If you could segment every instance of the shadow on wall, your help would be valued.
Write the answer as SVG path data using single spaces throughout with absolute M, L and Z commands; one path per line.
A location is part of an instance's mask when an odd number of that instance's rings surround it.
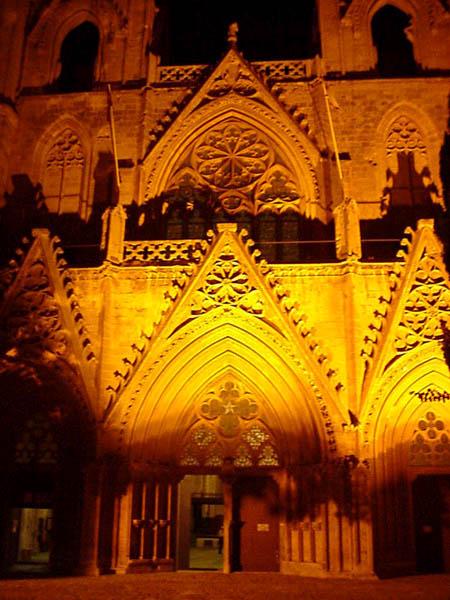
M 415 166 L 414 152 L 398 152 L 397 157 L 397 169 L 394 173 L 390 168 L 386 172 L 386 184 L 381 195 L 382 199 L 381 210 L 383 215 L 381 219 L 361 220 L 361 231 L 363 259 L 368 261 L 385 260 L 394 260 L 399 247 L 399 243 L 407 226 L 415 227 L 419 219 L 435 218 L 438 228 L 443 216 L 443 210 L 441 205 L 434 203 L 432 198 L 438 191 L 436 186 L 432 181 L 429 168 L 425 167 L 419 172 Z
M 116 196 L 112 159 L 110 153 L 100 153 L 94 171 L 94 191 L 93 204 L 88 221 L 83 220 L 79 213 L 55 213 L 48 210 L 44 191 L 41 182 L 34 184 L 27 173 L 12 174 L 12 191 L 5 193 L 3 204 L 0 208 L 0 236 L 2 240 L 0 251 L 0 263 L 5 264 L 12 256 L 24 237 L 29 238 L 33 228 L 48 228 L 52 234 L 60 237 L 67 254 L 66 258 L 70 263 L 95 264 L 101 261 L 102 257 L 99 249 L 102 225 L 102 214 Z
M 326 224 L 318 219 L 309 219 L 292 208 L 278 214 L 270 207 L 260 207 L 257 215 L 253 214 L 253 200 L 241 196 L 229 194 L 225 200 L 216 192 L 205 186 L 180 184 L 179 186 L 149 200 L 141 206 L 134 202 L 126 208 L 128 213 L 126 239 L 137 240 L 205 239 L 209 230 L 214 230 L 218 222 L 235 222 L 239 230 L 245 228 L 268 262 L 320 262 L 336 260 L 333 222 Z
M 450 115 L 447 124 L 447 130 L 444 135 L 440 153 L 440 175 L 443 187 L 443 196 L 446 212 L 439 221 L 439 233 L 444 245 L 445 251 L 445 260 L 448 272 L 450 273 Z M 449 110 L 450 113 L 450 94 L 448 98 Z

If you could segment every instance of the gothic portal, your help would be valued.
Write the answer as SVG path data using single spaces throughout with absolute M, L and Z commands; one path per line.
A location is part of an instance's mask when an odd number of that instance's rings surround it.
M 0 9 L 0 127 L 1 249 L 0 424 L 0 563 L 3 572 L 104 574 L 190 569 L 273 571 L 311 576 L 365 576 L 450 571 L 450 284 L 448 272 L 449 133 L 448 116 L 450 15 L 447 3 L 436 0 L 278 2 L 269 12 L 252 2 L 185 3 L 171 1 L 53 0 L 28 3 L 4 0 Z

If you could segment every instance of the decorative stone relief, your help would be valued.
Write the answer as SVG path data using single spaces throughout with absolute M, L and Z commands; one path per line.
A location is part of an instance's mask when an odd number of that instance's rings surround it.
M 290 173 L 283 166 L 277 165 L 268 170 L 263 180 L 258 185 L 255 195 L 256 212 L 261 213 L 266 211 L 278 213 L 282 213 L 290 209 L 295 208 L 298 212 L 300 208 L 300 201 L 304 199 L 299 193 Z
M 52 168 L 56 167 L 62 169 L 66 167 L 83 167 L 85 163 L 84 156 L 79 138 L 71 129 L 67 128 L 61 134 L 56 142 L 51 148 L 47 156 L 46 164 L 47 168 Z
M 417 125 L 406 116 L 400 116 L 393 123 L 387 136 L 385 144 L 388 163 L 393 172 L 398 171 L 397 156 L 400 153 L 414 153 L 416 168 L 422 170 L 427 164 L 427 149 L 419 129 Z
M 237 122 L 231 122 L 224 127 L 217 128 L 210 131 L 198 142 L 193 151 L 193 165 L 201 177 L 215 187 L 225 189 L 240 189 L 251 185 L 261 177 L 273 159 L 273 153 L 270 148 L 268 140 L 259 132 L 254 129 Z
M 78 212 L 79 208 L 85 159 L 79 138 L 70 128 L 66 128 L 60 135 L 47 154 L 45 163 L 46 167 L 43 177 L 43 187 L 46 205 L 50 212 L 59 213 L 71 213 Z
M 248 392 L 244 391 L 232 381 L 228 381 L 217 390 L 212 390 L 207 395 L 201 406 L 201 416 L 209 420 L 217 422 L 217 426 L 221 434 L 227 437 L 232 437 L 237 434 L 242 420 L 250 420 L 255 418 L 258 412 L 256 403 L 252 395 Z
M 218 211 L 223 210 L 231 214 L 246 212 L 256 214 L 266 211 L 281 213 L 291 209 L 299 213 L 301 208 L 300 204 L 304 199 L 289 169 L 281 164 L 281 158 L 277 156 L 273 142 L 262 132 L 238 120 L 230 119 L 223 124 L 210 130 L 197 141 L 190 151 L 182 166 L 171 177 L 166 195 L 169 203 L 183 201 L 188 209 L 192 210 L 195 205 L 209 204 L 212 209 Z
M 437 416 L 435 412 L 429 411 L 419 420 L 413 436 L 413 440 L 410 445 L 409 452 L 409 463 L 413 466 L 427 466 L 450 465 L 450 434 L 443 420 Z
M 225 69 L 219 72 L 212 80 L 206 92 L 207 97 L 212 100 L 226 95 L 232 92 L 240 96 L 249 97 L 255 97 L 257 94 L 257 88 L 254 78 L 249 71 L 244 69 L 242 64 L 236 55 L 230 55 L 228 64 Z
M 243 269 L 230 245 L 226 244 L 206 277 L 204 285 L 194 294 L 191 309 L 193 314 L 198 315 L 220 306 L 228 305 L 240 308 L 245 311 L 261 317 L 263 313 L 263 303 L 261 293 L 250 284 L 248 275 Z
M 225 458 L 231 458 L 235 467 L 243 468 L 256 466 L 267 467 L 276 467 L 280 464 L 278 455 L 272 437 L 263 423 L 259 419 L 259 408 L 253 395 L 236 382 L 229 380 L 208 392 L 200 405 L 199 414 L 202 421 L 194 427 L 189 434 L 179 462 L 184 466 L 202 466 L 221 467 Z
M 301 308 L 297 302 L 290 297 L 289 293 L 276 276 L 274 271 L 265 260 L 261 258 L 261 253 L 257 250 L 253 250 L 254 242 L 248 236 L 248 232 L 243 228 L 239 234 L 241 240 L 244 244 L 255 266 L 271 291 L 275 300 L 278 304 L 285 315 L 297 332 L 306 342 L 310 350 L 328 378 L 335 381 L 335 389 L 339 390 L 343 388 L 342 382 L 336 378 L 337 372 L 330 365 L 330 361 L 321 344 L 315 337 L 311 328 L 307 325 L 305 315 L 301 312 Z
M 61 357 L 66 356 L 68 349 L 68 342 L 66 334 L 62 328 L 59 307 L 55 300 L 50 284 L 45 264 L 41 258 L 37 258 L 28 268 L 22 287 L 18 292 L 6 317 L 4 327 L 7 332 L 11 344 L 15 346 L 17 352 L 29 354 L 40 354 L 45 350 L 53 355 Z
M 395 317 L 392 311 L 396 301 L 403 302 L 397 295 L 404 294 L 406 298 L 402 311 L 400 321 L 393 332 L 394 340 L 389 336 L 388 344 L 396 354 L 390 361 L 429 341 L 442 341 L 444 337 L 443 325 L 450 323 L 450 295 L 444 266 L 440 257 L 440 251 L 433 233 L 433 221 L 421 220 L 416 231 L 406 227 L 405 236 L 401 241 L 402 249 L 396 254 L 402 261 L 393 264 L 389 271 L 389 292 L 379 298 L 379 303 L 368 329 L 361 354 L 365 359 L 367 373 L 383 344 L 383 340 L 388 334 L 385 329 Z M 409 278 L 408 267 L 416 253 L 421 256 L 407 288 L 402 290 L 402 282 Z
M 450 322 L 450 291 L 447 285 L 445 277 L 435 260 L 424 251 L 417 269 L 415 280 L 410 289 L 404 309 L 403 316 L 398 328 L 394 344 L 398 353 L 403 353 L 423 343 L 433 340 L 443 340 L 442 320 L 446 323 Z
M 160 265 L 171 265 L 176 264 L 185 265 L 193 263 L 198 264 L 205 254 L 209 244 L 204 240 L 189 241 L 181 240 L 172 241 L 154 242 L 150 241 L 124 242 L 124 256 L 123 263 L 129 265 L 133 264 Z
M 450 393 L 447 391 L 442 391 L 435 388 L 428 388 L 427 390 L 420 392 L 416 394 L 420 401 L 425 403 L 426 402 L 441 402 L 445 404 L 448 401 L 450 401 Z

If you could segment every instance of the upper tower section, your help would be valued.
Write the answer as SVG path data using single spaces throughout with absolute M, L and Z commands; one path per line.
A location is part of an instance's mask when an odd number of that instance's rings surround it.
M 150 41 L 155 12 L 154 2 L 138 0 L 78 0 L 71 2 L 63 0 L 6 0 L 0 8 L 3 37 L 1 48 L 3 74 L 2 79 L 3 95 L 13 100 L 21 91 L 34 92 L 42 91 L 62 93 L 88 91 L 106 82 L 114 82 L 125 84 L 146 80 L 147 62 L 147 52 Z
M 449 5 L 446 0 L 317 0 L 323 57 L 326 71 L 341 73 L 370 72 L 384 76 L 407 76 L 424 73 L 428 71 L 444 71 L 450 69 L 450 18 Z

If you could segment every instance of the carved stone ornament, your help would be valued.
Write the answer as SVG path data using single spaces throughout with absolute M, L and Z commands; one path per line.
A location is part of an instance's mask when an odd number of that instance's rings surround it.
M 415 280 L 411 286 L 405 306 L 403 316 L 399 324 L 394 344 L 397 353 L 403 353 L 431 340 L 443 340 L 442 322 L 448 323 L 450 319 L 450 292 L 444 275 L 434 259 L 425 251 L 420 260 L 417 270 Z
M 231 122 L 224 127 L 217 128 L 210 131 L 198 142 L 193 151 L 193 166 L 202 178 L 207 182 L 217 188 L 224 189 L 240 189 L 251 185 L 261 177 L 273 159 L 273 154 L 269 146 L 269 141 L 259 132 L 254 129 L 237 122 Z
M 290 209 L 300 209 L 300 202 L 303 198 L 299 193 L 291 175 L 283 166 L 276 165 L 268 171 L 256 190 L 255 197 L 256 213 L 269 212 L 282 213 Z
M 418 421 L 417 427 L 414 432 L 413 439 L 410 445 L 409 452 L 409 464 L 413 466 L 446 466 L 450 465 L 450 434 L 443 420 L 437 416 L 435 412 L 429 411 Z
M 423 141 L 422 136 L 416 124 L 407 117 L 405 116 L 401 116 L 391 126 L 386 142 L 386 151 L 388 156 L 401 152 L 418 152 L 426 155 L 426 147 Z
M 48 153 L 46 164 L 47 168 L 56 168 L 63 169 L 66 167 L 84 167 L 84 156 L 79 138 L 71 129 L 67 128 L 61 134 Z
M 217 421 L 218 428 L 222 435 L 229 437 L 235 436 L 238 432 L 240 426 L 241 420 L 249 420 L 255 418 L 258 412 L 256 403 L 252 395 L 248 392 L 243 391 L 238 385 L 231 381 L 227 381 L 217 390 L 211 390 L 207 395 L 200 408 L 201 416 L 208 420 Z
M 226 244 L 206 277 L 204 285 L 194 294 L 191 307 L 192 314 L 197 315 L 207 312 L 217 307 L 222 307 L 227 305 L 239 308 L 257 316 L 263 316 L 263 303 L 261 293 L 250 284 L 248 275 L 243 269 L 239 261 L 236 257 L 230 245 Z
M 207 393 L 201 404 L 199 413 L 201 421 L 195 425 L 189 434 L 179 461 L 182 466 L 198 466 L 221 467 L 225 458 L 232 459 L 233 465 L 241 468 L 258 466 L 263 467 L 276 467 L 280 464 L 278 455 L 272 437 L 265 426 L 258 417 L 259 413 L 258 405 L 252 394 L 244 389 L 236 382 L 229 380 Z
M 230 55 L 228 64 L 226 69 L 217 74 L 207 90 L 207 98 L 212 99 L 219 98 L 233 92 L 238 95 L 246 97 L 253 97 L 257 95 L 257 88 L 255 84 L 254 78 L 248 71 L 244 70 L 243 65 L 236 55 Z
M 60 357 L 66 355 L 68 348 L 68 342 L 66 334 L 62 328 L 59 307 L 52 292 L 45 265 L 41 258 L 37 258 L 29 267 L 22 286 L 18 292 L 11 307 L 5 319 L 4 328 L 7 333 L 9 344 L 14 346 L 17 352 L 29 355 L 41 354 L 45 351 Z
M 208 204 L 216 211 L 221 210 L 233 214 L 244 212 L 255 214 L 267 211 L 279 213 L 289 210 L 300 212 L 300 203 L 303 199 L 292 174 L 277 155 L 272 141 L 261 131 L 243 122 L 230 118 L 224 123 L 211 129 L 198 140 L 192 147 L 187 158 L 170 179 L 166 194 L 169 202 L 185 200 L 186 206 L 191 210 L 195 204 Z
M 172 265 L 176 264 L 186 265 L 194 263 L 198 264 L 206 252 L 208 245 L 205 240 L 186 241 L 182 240 L 170 241 L 133 241 L 124 243 L 124 258 L 123 263 L 129 265 L 139 264 L 154 265 Z

